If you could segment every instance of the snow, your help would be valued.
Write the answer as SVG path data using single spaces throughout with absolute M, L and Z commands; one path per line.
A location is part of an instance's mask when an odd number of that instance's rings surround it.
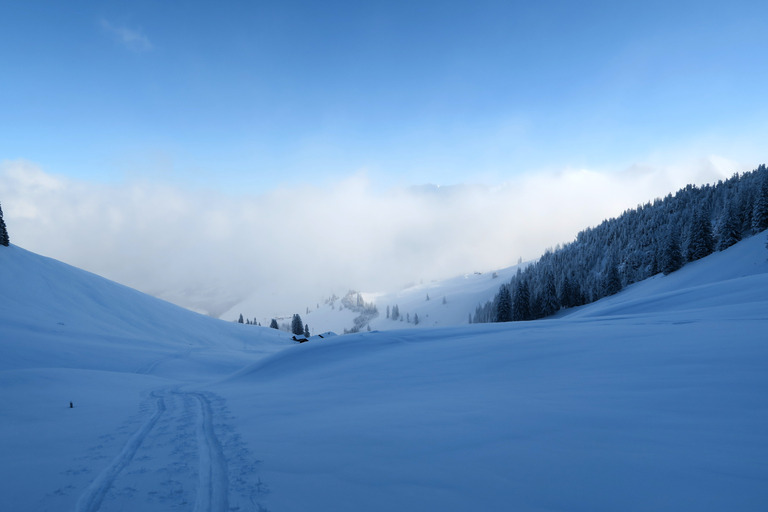
M 394 292 L 359 292 L 364 301 L 377 307 L 379 314 L 369 322 L 371 330 L 391 330 L 415 327 L 440 327 L 464 325 L 468 323 L 468 314 L 474 314 L 476 307 L 492 300 L 502 282 L 508 282 L 515 274 L 518 268 L 525 268 L 526 263 L 491 272 L 475 272 L 444 280 L 410 285 Z M 309 325 L 311 333 L 326 331 L 343 332 L 353 327 L 355 318 L 359 313 L 340 306 L 340 299 L 327 304 L 328 297 L 305 306 L 298 301 L 294 312 L 276 312 L 275 316 L 282 318 L 283 323 L 289 323 L 293 313 L 299 313 L 303 321 Z M 222 315 L 221 319 L 236 320 L 241 313 L 248 317 L 247 312 L 254 311 L 260 301 L 254 296 L 232 307 Z M 394 321 L 386 317 L 386 309 L 397 304 L 402 314 L 402 319 Z M 269 325 L 270 317 L 263 317 L 261 325 Z M 414 314 L 419 316 L 419 326 L 413 324 Z M 406 315 L 410 316 L 410 324 L 406 319 Z M 343 296 L 347 291 L 336 293 Z
M 381 331 L 295 342 L 284 332 L 203 317 L 17 247 L 0 248 L 0 454 L 0 493 L 3 510 L 148 510 L 268 510 L 272 511 L 483 510 L 552 511 L 764 510 L 768 504 L 768 337 L 768 258 L 762 234 L 666 275 L 639 282 L 616 295 L 549 320 L 503 324 L 464 325 L 393 330 L 379 317 Z M 420 285 L 406 294 L 382 299 L 440 324 L 442 308 L 507 279 L 473 275 L 456 279 L 452 293 L 447 283 Z

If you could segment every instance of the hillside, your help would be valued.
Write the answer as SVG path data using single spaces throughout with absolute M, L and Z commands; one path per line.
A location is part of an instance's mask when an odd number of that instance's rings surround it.
M 763 234 L 687 265 L 680 271 L 633 284 L 617 294 L 548 320 L 362 333 L 294 345 L 277 331 L 202 317 L 14 246 L 0 249 L 0 392 L 0 452 L 0 494 L 8 510 L 264 510 L 277 511 L 442 510 L 637 510 L 763 510 L 767 502 L 768 363 L 768 255 Z M 440 294 L 430 293 L 429 307 L 442 307 Z
M 414 314 L 419 317 L 419 327 L 448 327 L 468 324 L 468 313 L 474 311 L 477 306 L 488 301 L 497 293 L 500 283 L 511 280 L 517 270 L 518 265 L 493 272 L 475 272 L 440 281 L 415 284 L 394 292 L 359 292 L 364 302 L 377 308 L 378 314 L 365 324 L 372 330 L 390 330 L 414 327 Z M 353 328 L 355 319 L 360 313 L 343 306 L 340 297 L 334 296 L 320 300 L 297 311 L 310 327 L 312 333 L 331 331 L 342 333 Z M 254 300 L 246 300 L 230 309 L 220 318 L 233 321 L 241 314 L 248 316 L 248 311 L 255 311 Z M 394 320 L 386 316 L 387 308 L 399 307 L 401 318 Z M 290 323 L 291 311 L 279 316 L 281 323 Z M 269 317 L 259 318 L 262 325 L 269 325 Z

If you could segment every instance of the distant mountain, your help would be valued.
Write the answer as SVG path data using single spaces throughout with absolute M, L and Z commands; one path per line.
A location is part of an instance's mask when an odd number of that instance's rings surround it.
M 410 285 L 396 292 L 380 293 L 365 291 L 347 291 L 332 295 L 314 303 L 305 305 L 300 311 L 296 311 L 309 326 L 312 333 L 318 333 L 330 330 L 340 333 L 373 330 L 388 330 L 412 327 L 444 327 L 461 325 L 469 323 L 469 315 L 475 308 L 491 299 L 498 289 L 499 284 L 512 278 L 519 268 L 524 268 L 528 263 L 490 272 L 475 272 L 450 279 Z M 231 309 L 220 318 L 233 321 L 241 314 L 247 317 L 250 310 L 249 301 L 244 301 Z M 369 310 L 376 309 L 377 314 L 367 313 L 361 318 L 361 308 L 355 306 L 359 302 L 365 303 Z M 287 312 L 278 316 L 279 323 L 286 325 L 290 323 L 291 315 Z M 269 325 L 270 318 L 257 319 L 264 325 Z M 400 314 L 395 319 L 392 312 L 396 306 Z

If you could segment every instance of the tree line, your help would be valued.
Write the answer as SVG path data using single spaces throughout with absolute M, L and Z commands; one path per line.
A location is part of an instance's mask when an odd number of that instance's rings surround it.
M 518 271 L 510 281 L 502 284 L 492 300 L 478 306 L 470 318 L 472 322 L 499 322 L 531 320 L 550 316 L 561 309 L 583 305 L 617 293 L 626 286 L 660 273 L 670 274 L 688 263 L 729 247 L 745 237 L 751 236 L 768 228 L 768 171 L 763 163 L 756 169 L 714 184 L 701 186 L 688 185 L 675 193 L 626 211 L 618 217 L 603 221 L 600 225 L 580 231 L 573 242 L 546 252 L 539 260 Z

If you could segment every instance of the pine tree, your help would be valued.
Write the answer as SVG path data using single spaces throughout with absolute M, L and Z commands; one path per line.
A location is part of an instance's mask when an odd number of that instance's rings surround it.
M 310 333 L 308 325 L 309 324 L 305 324 L 303 333 L 305 337 L 309 337 L 310 335 Z
M 244 323 L 244 319 L 242 314 L 239 315 L 238 323 L 242 324 Z
M 273 329 L 279 329 L 279 326 L 276 319 L 272 318 L 274 319 L 271 319 L 270 325 L 269 327 Z
M 542 316 L 546 317 L 552 315 L 558 311 L 560 307 L 553 276 L 551 272 L 546 272 L 544 287 L 541 299 L 542 301 Z
M 699 212 L 695 212 L 690 229 L 688 247 L 686 255 L 687 261 L 691 262 L 702 258 L 712 253 L 715 245 L 710 222 L 707 216 Z
M 617 263 L 610 263 L 608 269 L 605 279 L 604 288 L 605 296 L 609 296 L 617 293 L 622 290 L 622 285 L 621 278 L 619 272 Z
M 513 304 L 513 320 L 520 321 L 528 320 L 531 318 L 530 313 L 530 294 L 527 282 L 518 280 L 515 289 Z
M 0 205 L 0 245 L 8 247 L 10 242 L 5 222 L 3 217 L 2 209 Z
M 676 230 L 673 227 L 669 232 L 665 240 L 665 246 L 663 255 L 662 272 L 667 275 L 681 268 L 684 263 L 678 235 Z
M 417 313 L 415 313 L 414 316 L 414 325 L 418 325 L 419 323 L 419 318 Z
M 512 298 L 507 285 L 501 285 L 497 300 L 497 305 L 495 318 L 494 322 L 508 322 L 512 320 Z
M 566 275 L 563 280 L 559 300 L 562 307 L 567 308 L 573 307 L 575 305 L 575 301 L 573 297 L 573 288 L 570 281 L 569 277 Z
M 761 231 L 768 228 L 768 175 L 764 175 L 761 184 L 760 188 L 756 196 L 752 216 L 752 228 L 757 232 Z
M 724 209 L 718 224 L 717 243 L 717 250 L 721 251 L 735 244 L 741 239 L 741 235 L 739 231 L 739 226 L 738 213 L 735 204 L 731 203 Z
M 294 335 L 303 335 L 304 331 L 303 324 L 302 320 L 299 314 L 294 314 L 292 319 L 291 330 Z

